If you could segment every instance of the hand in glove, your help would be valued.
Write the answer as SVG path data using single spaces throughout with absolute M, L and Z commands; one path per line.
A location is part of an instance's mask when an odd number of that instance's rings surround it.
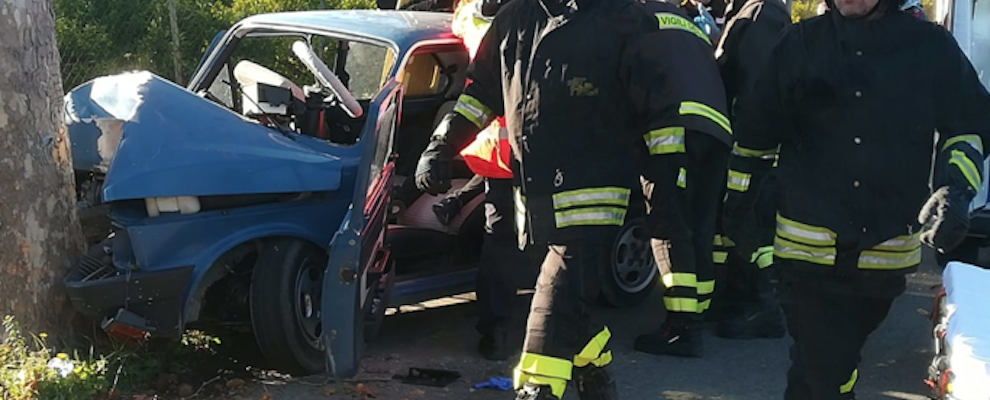
M 922 208 L 918 218 L 919 223 L 931 227 L 923 230 L 921 237 L 922 242 L 944 254 L 953 250 L 965 239 L 969 229 L 969 205 L 973 195 L 969 192 L 951 188 L 947 186 L 943 186 L 933 193 Z
M 453 152 L 447 145 L 439 142 L 432 142 L 420 157 L 415 174 L 416 185 L 419 190 L 432 195 L 436 195 L 447 192 L 451 186 L 451 160 L 453 157 Z

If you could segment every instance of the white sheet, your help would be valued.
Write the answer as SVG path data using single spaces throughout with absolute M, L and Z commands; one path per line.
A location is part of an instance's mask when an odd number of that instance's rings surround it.
M 952 398 L 960 400 L 990 400 L 990 270 L 958 262 L 953 262 L 948 264 L 943 276 L 943 284 L 946 290 L 946 310 L 948 322 L 946 339 L 950 356 L 949 364 L 954 376 L 952 383 Z

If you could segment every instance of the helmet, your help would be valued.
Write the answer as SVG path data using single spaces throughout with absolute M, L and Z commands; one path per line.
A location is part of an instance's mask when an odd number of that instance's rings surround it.
M 482 39 L 485 35 L 493 19 L 493 16 L 486 16 L 483 11 L 483 5 L 487 0 L 461 0 L 457 5 L 453 15 L 452 30 L 455 36 L 460 37 L 469 51 L 472 60 Z

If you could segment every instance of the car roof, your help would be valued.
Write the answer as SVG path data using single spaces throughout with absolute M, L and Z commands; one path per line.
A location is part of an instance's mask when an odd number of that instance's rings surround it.
M 456 39 L 451 30 L 452 14 L 441 12 L 399 11 L 361 9 L 363 10 L 332 10 L 284 12 L 255 15 L 244 19 L 240 24 L 258 24 L 297 27 L 356 35 L 383 40 L 396 44 L 403 52 L 419 42 L 440 39 Z

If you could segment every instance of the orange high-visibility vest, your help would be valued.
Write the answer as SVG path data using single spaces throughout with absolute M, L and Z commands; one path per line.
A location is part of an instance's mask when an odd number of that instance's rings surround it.
M 473 142 L 460 152 L 468 166 L 474 173 L 488 178 L 501 179 L 507 179 L 512 177 L 510 163 L 511 149 L 505 127 L 504 116 L 495 120 L 478 134 Z M 458 3 L 457 8 L 454 13 L 454 19 L 452 29 L 454 34 L 462 39 L 469 52 L 472 59 L 482 38 L 490 25 L 489 19 L 482 18 L 476 13 L 480 11 L 478 4 L 481 0 L 466 0 Z

